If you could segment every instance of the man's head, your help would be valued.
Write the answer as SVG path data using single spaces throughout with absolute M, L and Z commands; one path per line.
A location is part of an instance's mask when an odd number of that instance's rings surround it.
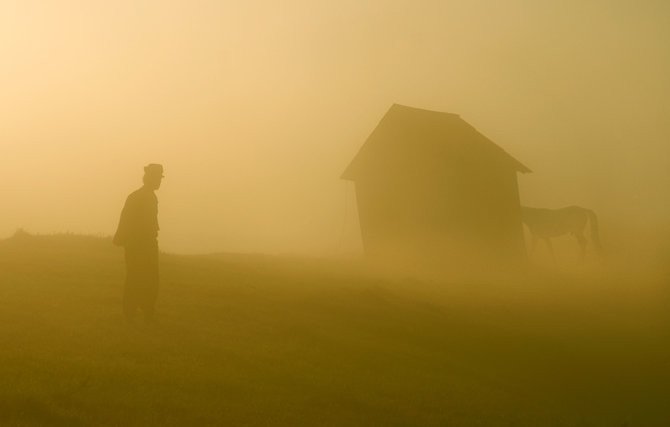
M 148 164 L 144 169 L 144 174 L 143 181 L 145 185 L 153 190 L 159 189 L 161 184 L 162 178 L 164 177 L 163 172 L 163 166 L 159 164 Z

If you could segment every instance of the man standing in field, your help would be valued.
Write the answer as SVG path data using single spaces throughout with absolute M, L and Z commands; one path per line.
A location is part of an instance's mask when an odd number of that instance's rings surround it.
M 144 168 L 143 186 L 128 196 L 122 211 L 118 228 L 113 240 L 115 245 L 125 247 L 126 277 L 123 301 L 123 308 L 126 319 L 130 322 L 134 322 L 138 309 L 143 313 L 145 321 L 149 323 L 153 321 L 155 305 L 158 293 L 159 280 L 157 239 L 159 227 L 157 218 L 158 202 L 154 191 L 159 189 L 163 176 L 163 166 L 158 164 L 150 164 Z

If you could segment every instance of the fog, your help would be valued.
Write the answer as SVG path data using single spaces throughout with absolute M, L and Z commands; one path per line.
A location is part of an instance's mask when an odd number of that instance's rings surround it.
M 335 255 L 358 253 L 361 247 L 353 186 L 339 177 L 392 103 L 457 114 L 534 171 L 519 177 L 521 203 L 539 207 L 586 206 L 599 213 L 605 244 L 608 229 L 667 228 L 670 206 L 667 190 L 670 183 L 670 49 L 670 7 L 666 2 L 590 1 L 533 2 L 529 1 L 402 1 L 278 2 L 176 1 L 58 2 L 0 1 L 0 195 L 0 237 L 10 236 L 18 227 L 34 233 L 68 232 L 101 235 L 113 234 L 126 195 L 141 185 L 143 165 L 162 162 L 166 177 L 159 192 L 160 243 L 163 250 L 191 253 L 219 251 Z

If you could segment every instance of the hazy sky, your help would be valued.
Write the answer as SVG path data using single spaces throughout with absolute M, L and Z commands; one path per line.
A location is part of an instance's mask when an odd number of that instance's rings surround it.
M 67 231 L 111 235 L 126 195 L 141 185 L 142 165 L 152 162 L 164 163 L 167 177 L 159 193 L 162 248 L 182 252 L 228 251 L 338 253 L 358 245 L 353 190 L 338 177 L 392 103 L 456 113 L 535 171 L 519 178 L 523 203 L 557 208 L 571 203 L 595 208 L 604 222 L 667 224 L 670 213 L 670 3 L 663 1 L 445 1 L 166 1 L 60 1 L 0 0 L 0 238 L 20 227 L 39 233 Z

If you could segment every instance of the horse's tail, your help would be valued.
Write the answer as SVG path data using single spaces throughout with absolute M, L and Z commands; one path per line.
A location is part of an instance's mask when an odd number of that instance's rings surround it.
M 596 215 L 594 211 L 587 209 L 586 211 L 588 216 L 591 230 L 591 239 L 597 252 L 600 254 L 602 253 L 602 247 L 600 239 L 599 231 L 598 226 L 598 220 Z

